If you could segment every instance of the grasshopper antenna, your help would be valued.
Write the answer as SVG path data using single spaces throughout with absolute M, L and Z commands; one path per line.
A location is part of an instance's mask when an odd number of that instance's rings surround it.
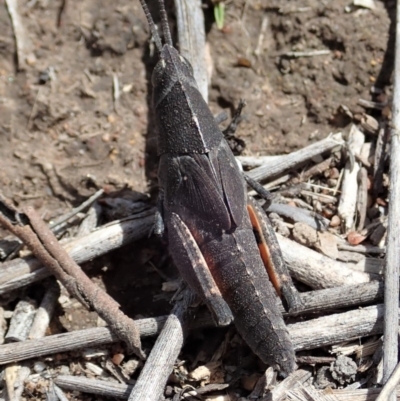
M 162 29 L 165 42 L 172 47 L 174 45 L 173 44 L 170 31 L 168 21 L 168 17 L 165 8 L 164 0 L 158 0 L 160 13 L 161 19 Z
M 140 0 L 143 10 L 149 25 L 152 36 L 156 46 L 158 52 L 161 53 L 163 45 L 162 44 L 161 39 L 157 30 L 156 26 L 152 17 L 150 13 L 149 9 L 145 0 Z M 163 26 L 163 33 L 164 31 L 164 21 L 162 22 Z M 163 5 L 164 11 L 164 15 L 165 13 L 165 9 Z

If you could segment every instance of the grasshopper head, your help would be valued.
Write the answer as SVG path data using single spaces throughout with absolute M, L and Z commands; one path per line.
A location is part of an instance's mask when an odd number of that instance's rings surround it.
M 165 43 L 159 56 L 159 60 L 152 74 L 152 82 L 154 93 L 154 106 L 156 107 L 168 94 L 173 86 L 178 82 L 197 88 L 197 85 L 193 73 L 193 69 L 189 61 L 185 58 L 173 47 Z

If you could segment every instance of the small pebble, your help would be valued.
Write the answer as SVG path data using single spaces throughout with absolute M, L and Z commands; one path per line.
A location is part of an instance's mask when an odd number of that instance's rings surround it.
M 35 362 L 35 363 L 33 367 L 33 369 L 36 373 L 40 373 L 46 368 L 46 364 L 40 361 L 39 361 Z
M 340 226 L 341 221 L 339 216 L 338 215 L 334 215 L 331 219 L 330 224 L 331 227 L 336 227 Z
M 115 354 L 114 354 L 112 358 L 112 362 L 116 365 L 119 366 L 124 359 L 125 355 L 121 353 L 117 353 Z

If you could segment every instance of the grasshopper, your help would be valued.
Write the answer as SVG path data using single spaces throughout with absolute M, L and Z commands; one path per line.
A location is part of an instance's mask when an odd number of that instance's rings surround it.
M 152 74 L 153 94 L 153 105 L 158 132 L 159 178 L 160 191 L 154 231 L 159 234 L 166 232 L 169 244 L 169 251 L 182 277 L 206 304 L 218 325 L 227 325 L 234 320 L 237 330 L 250 347 L 262 360 L 284 374 L 290 374 L 296 367 L 294 350 L 286 327 L 276 302 L 276 294 L 283 296 L 291 308 L 298 308 L 298 298 L 283 260 L 275 235 L 263 210 L 247 195 L 245 179 L 215 119 L 198 89 L 191 64 L 173 46 L 163 0 L 159 0 L 159 6 L 164 40 L 163 44 L 145 1 L 140 0 L 149 25 L 158 54 L 159 60 Z

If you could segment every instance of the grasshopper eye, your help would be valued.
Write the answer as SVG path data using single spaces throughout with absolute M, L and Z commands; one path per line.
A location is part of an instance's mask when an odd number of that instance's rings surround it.
M 152 76 L 152 83 L 153 87 L 155 87 L 159 85 L 161 81 L 164 74 L 166 65 L 165 60 L 161 59 L 160 59 L 153 71 Z
M 193 68 L 191 64 L 186 58 L 181 55 L 179 55 L 179 57 L 183 65 L 187 68 L 187 72 L 192 76 L 193 76 Z

